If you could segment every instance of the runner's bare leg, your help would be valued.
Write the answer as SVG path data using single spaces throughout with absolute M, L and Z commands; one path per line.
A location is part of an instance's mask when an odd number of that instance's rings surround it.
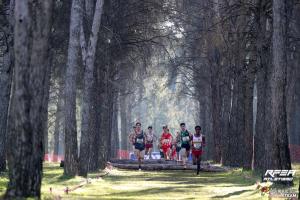
M 200 168 L 201 157 L 199 154 L 197 157 L 196 155 L 197 167 L 197 176 L 199 174 Z
M 145 155 L 147 156 L 149 152 L 149 149 L 147 147 L 145 150 Z M 149 158 L 150 160 L 150 157 Z
M 141 169 L 141 151 L 139 151 L 138 154 L 138 158 L 139 170 Z
M 149 155 L 149 159 L 152 159 L 152 148 L 149 148 L 148 151 Z

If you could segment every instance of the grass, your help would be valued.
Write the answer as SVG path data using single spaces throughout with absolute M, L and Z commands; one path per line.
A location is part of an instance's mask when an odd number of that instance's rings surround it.
M 244 171 L 240 169 L 233 170 L 229 172 L 215 173 L 203 172 L 197 177 L 193 171 L 140 171 L 120 170 L 114 169 L 107 175 L 102 178 L 96 179 L 96 173 L 90 174 L 92 182 L 67 194 L 64 193 L 64 189 L 67 187 L 71 188 L 85 181 L 82 177 L 69 177 L 63 176 L 63 170 L 56 164 L 45 163 L 43 183 L 42 189 L 43 199 L 53 199 L 59 196 L 63 199 L 100 199 L 106 200 L 110 199 L 115 200 L 133 200 L 137 199 L 142 200 L 187 200 L 198 199 L 202 200 L 209 199 L 268 199 L 266 195 L 264 198 L 256 187 L 256 182 L 260 177 L 249 171 Z M 0 176 L 0 195 L 4 193 L 8 179 L 5 173 Z M 298 188 L 299 179 L 297 176 L 295 183 L 298 183 L 293 187 Z M 300 170 L 300 164 L 293 167 Z M 50 195 L 50 186 L 53 191 Z

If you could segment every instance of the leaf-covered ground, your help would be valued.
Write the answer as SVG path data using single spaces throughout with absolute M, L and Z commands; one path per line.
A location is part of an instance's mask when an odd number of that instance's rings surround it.
M 256 182 L 260 179 L 249 171 L 243 171 L 238 169 L 227 172 L 218 173 L 204 172 L 197 176 L 194 171 L 147 171 L 113 170 L 106 176 L 97 179 L 98 173 L 89 175 L 91 183 L 85 185 L 67 194 L 64 191 L 66 187 L 73 188 L 81 184 L 85 183 L 85 179 L 79 177 L 71 178 L 62 175 L 63 171 L 57 164 L 50 164 L 46 163 L 44 169 L 44 174 L 42 191 L 43 195 L 43 199 L 91 199 L 136 200 L 134 199 L 143 200 L 178 200 L 183 199 L 188 200 L 197 199 L 201 200 L 210 199 L 268 199 L 267 196 L 261 196 L 260 192 L 257 188 Z M 0 175 L 0 194 L 4 193 L 7 182 L 7 173 Z M 50 186 L 52 189 L 52 194 L 50 194 Z M 99 172 L 100 175 L 105 172 Z M 294 182 L 298 183 L 298 179 Z M 294 187 L 298 187 L 296 184 Z

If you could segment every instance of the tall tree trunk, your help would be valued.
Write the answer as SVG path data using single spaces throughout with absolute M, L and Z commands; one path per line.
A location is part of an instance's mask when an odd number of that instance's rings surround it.
M 45 114 L 44 104 L 45 94 L 44 88 L 48 74 L 48 43 L 51 24 L 52 0 L 46 0 L 34 2 L 25 0 L 23 1 L 16 1 L 15 6 L 14 47 L 15 65 L 15 69 L 13 77 L 14 87 L 10 106 L 8 127 L 9 145 L 8 159 L 9 165 L 9 182 L 4 199 L 11 199 L 27 197 L 35 197 L 40 198 L 41 192 L 42 166 L 44 151 L 44 135 L 45 123 L 41 115 Z
M 276 169 L 291 169 L 291 164 L 287 131 L 287 124 L 286 101 L 287 71 L 287 30 L 288 26 L 287 13 L 287 4 L 286 0 L 273 0 L 273 35 L 272 39 L 273 63 L 273 67 L 271 81 L 271 94 L 272 102 L 271 100 L 272 116 L 272 121 L 271 125 L 272 131 L 274 135 L 272 156 L 274 164 L 272 167 Z
M 109 67 L 107 67 L 107 76 L 106 80 L 107 84 L 106 91 L 108 97 L 107 100 L 108 114 L 107 121 L 108 119 L 107 128 L 107 138 L 106 145 L 107 143 L 106 151 L 107 149 L 105 160 L 105 162 L 107 162 L 111 155 L 112 147 L 111 143 L 112 139 L 112 128 L 114 112 L 114 100 L 115 100 L 113 91 L 112 90 L 113 86 L 110 81 L 110 75 L 111 71 Z
M 95 171 L 100 168 L 99 167 L 99 150 L 100 130 L 101 126 L 100 125 L 100 118 L 101 112 L 99 111 L 100 109 L 101 103 L 101 99 L 99 99 L 98 90 L 99 90 L 98 85 L 97 71 L 96 69 L 94 73 L 94 77 L 95 81 L 93 83 L 93 93 L 91 103 L 90 121 L 89 144 L 90 142 L 89 149 L 89 171 Z
M 219 77 L 215 76 L 214 75 L 211 81 L 212 95 L 212 116 L 213 124 L 212 128 L 213 142 L 213 157 L 214 161 L 219 162 L 221 161 L 221 143 L 220 139 L 221 129 L 221 116 L 220 118 L 221 110 L 221 104 L 220 87 L 219 80 L 218 82 Z
M 242 142 L 244 122 L 243 93 L 242 77 L 238 77 L 234 80 L 233 84 L 233 88 L 231 100 L 232 101 L 232 105 L 230 114 L 229 129 L 229 134 L 227 139 L 229 140 L 229 151 L 227 159 L 227 165 L 235 167 L 241 167 L 243 159 L 242 154 L 242 147 L 243 143 Z
M 112 100 L 111 92 L 109 89 L 108 79 L 109 75 L 109 69 L 107 65 L 105 65 L 103 70 L 102 68 L 102 83 L 103 87 L 101 93 L 101 100 L 102 104 L 101 106 L 102 110 L 101 115 L 101 133 L 99 149 L 100 150 L 99 155 L 99 166 L 100 168 L 104 168 L 106 164 L 108 157 L 110 149 L 110 120 L 110 116 L 112 111 L 110 109 L 110 103 Z
M 128 142 L 127 123 L 126 110 L 126 96 L 121 94 L 120 99 L 120 111 L 121 127 L 121 149 L 123 150 L 127 150 Z
M 126 112 L 126 120 L 127 126 L 126 124 L 127 129 L 126 132 L 127 146 L 126 150 L 132 150 L 132 148 L 131 144 L 128 140 L 129 133 L 133 132 L 130 130 L 132 130 L 132 126 L 135 125 L 136 121 L 134 122 L 132 118 L 133 116 L 133 106 L 132 102 L 134 102 L 133 97 L 134 99 L 134 95 L 129 95 L 128 99 L 129 98 L 130 100 L 128 101 L 132 103 L 128 103 L 126 107 L 127 107 Z
M 227 82 L 222 90 L 223 101 L 222 110 L 222 137 L 221 135 L 222 143 L 222 160 L 221 164 L 223 165 L 230 166 L 231 159 L 230 148 L 231 148 L 232 134 L 229 130 L 231 112 L 232 108 L 231 102 L 233 93 L 231 89 L 231 79 L 232 78 L 228 77 Z
M 300 71 L 299 67 L 300 59 L 300 53 L 298 50 L 300 47 L 300 43 L 292 41 L 289 45 L 290 45 L 289 49 L 291 50 L 288 62 L 289 62 L 288 67 L 289 65 L 287 78 L 288 82 L 287 101 L 287 121 L 288 125 L 287 127 L 290 144 L 300 144 L 299 123 L 300 109 L 299 104 L 300 102 L 299 97 L 300 75 Z M 300 25 L 299 21 L 294 23 L 290 23 L 290 32 L 292 38 L 297 38 L 300 31 Z M 294 4 L 293 13 L 293 19 L 298 19 L 300 16 L 300 4 Z
M 52 59 L 53 53 L 50 49 L 49 54 L 49 55 L 47 59 L 48 63 L 47 72 L 46 71 L 47 76 L 45 78 L 43 87 L 44 89 L 43 108 L 42 108 L 43 110 L 41 116 L 43 123 L 44 137 L 44 154 L 48 154 L 49 150 L 48 147 L 49 149 L 48 126 L 48 107 L 50 88 L 51 71 L 52 63 Z
M 117 158 L 117 151 L 119 148 L 119 143 L 118 126 L 118 96 L 115 92 L 113 102 L 113 109 L 112 114 L 113 114 L 112 118 L 111 137 L 111 147 L 110 158 Z
M 4 23 L 0 25 L 2 26 L 0 33 L 0 37 L 4 40 L 0 41 L 1 45 L 0 50 L 1 53 L 0 58 L 0 114 L 0 172 L 6 170 L 6 151 L 7 145 L 6 147 L 7 131 L 7 124 L 8 110 L 10 97 L 12 76 L 13 70 L 13 38 L 12 24 L 10 19 L 13 18 L 13 7 L 14 1 L 5 0 L 0 6 L 1 12 L 6 14 L 0 16 L 0 21 Z
M 244 146 L 243 151 L 243 162 L 242 167 L 245 169 L 250 169 L 252 168 L 253 156 L 253 99 L 254 79 L 254 72 L 252 71 L 247 71 L 247 73 L 244 78 L 243 89 L 244 93 L 243 98 L 244 98 L 243 102 L 245 112 L 244 115 L 244 131 L 243 129 L 244 134 L 242 138 Z M 250 68 L 252 68 L 253 69 L 254 68 L 250 66 Z
M 257 97 L 257 107 L 255 127 L 254 144 L 254 159 L 253 168 L 258 171 L 262 170 L 266 170 L 267 163 L 269 163 L 270 158 L 269 154 L 272 149 L 270 142 L 272 137 L 271 134 L 270 119 L 269 115 L 271 115 L 270 110 L 271 99 L 270 98 L 270 71 L 271 67 L 270 62 L 270 39 L 268 36 L 268 32 L 267 27 L 269 26 L 267 18 L 268 2 L 265 0 L 258 0 L 257 6 L 258 8 L 258 13 L 256 13 L 256 17 L 257 43 L 257 71 L 256 75 Z
M 76 80 L 78 68 L 78 58 L 80 50 L 80 35 L 82 15 L 82 0 L 73 0 L 71 10 L 70 34 L 69 41 L 68 57 L 66 73 L 65 92 L 64 91 L 65 97 L 65 155 L 64 174 L 73 176 L 76 175 L 78 166 L 78 153 L 77 134 L 76 111 Z
M 98 40 L 98 34 L 101 22 L 102 11 L 103 5 L 103 0 L 97 0 L 94 15 L 93 23 L 88 45 L 85 44 L 85 39 L 82 25 L 81 32 L 81 43 L 83 55 L 83 62 L 85 66 L 84 83 L 83 97 L 82 106 L 82 110 L 81 133 L 80 150 L 79 163 L 79 175 L 83 176 L 87 176 L 89 160 L 89 133 L 91 129 L 90 116 L 91 105 L 93 92 L 94 74 L 95 63 L 96 47 Z
M 207 34 L 208 39 L 207 40 L 207 44 L 208 48 L 207 48 L 209 59 L 209 63 L 212 67 L 211 68 L 211 81 L 210 79 L 211 87 L 211 101 L 212 110 L 211 108 L 212 118 L 212 124 L 213 160 L 218 163 L 221 162 L 221 117 L 222 107 L 221 86 L 222 80 L 221 71 L 224 66 L 222 66 L 221 53 L 220 49 L 223 49 L 221 30 L 219 26 L 216 26 L 214 30 L 213 34 Z M 220 8 L 219 0 L 213 0 L 213 2 L 209 2 L 209 6 L 213 6 L 212 10 L 208 11 L 207 18 L 207 23 L 211 24 L 219 23 L 220 19 Z
M 59 155 L 59 147 L 60 141 L 59 143 L 60 134 L 62 130 L 62 126 L 63 116 L 63 99 L 64 101 L 63 94 L 64 88 L 61 81 L 60 85 L 59 86 L 58 99 L 56 112 L 55 119 L 54 137 L 54 149 L 53 153 L 55 156 Z

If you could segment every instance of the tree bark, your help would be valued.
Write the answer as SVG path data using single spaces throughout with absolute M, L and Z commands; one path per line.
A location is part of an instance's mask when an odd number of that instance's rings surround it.
M 52 59 L 53 54 L 51 50 L 49 51 L 49 55 L 47 59 L 48 64 L 47 65 L 47 69 L 46 74 L 47 74 L 45 78 L 43 87 L 44 91 L 43 105 L 42 109 L 43 109 L 41 116 L 43 123 L 44 137 L 44 154 L 48 154 L 49 152 L 49 147 L 48 128 L 48 107 L 50 88 L 51 71 L 52 65 Z
M 212 97 L 212 114 L 213 126 L 212 130 L 213 140 L 213 158 L 215 162 L 220 162 L 221 160 L 221 143 L 220 139 L 221 129 L 221 116 L 220 118 L 221 110 L 221 102 L 220 89 L 220 85 L 218 79 L 221 77 L 213 76 L 212 81 L 211 79 Z
M 12 97 L 10 105 L 8 126 L 9 146 L 8 158 L 9 166 L 9 182 L 4 199 L 12 199 L 28 197 L 35 197 L 39 199 L 41 194 L 42 166 L 44 151 L 44 135 L 45 123 L 41 115 L 45 114 L 44 104 L 45 94 L 44 85 L 46 88 L 49 65 L 48 58 L 49 50 L 48 52 L 52 8 L 53 2 L 48 0 L 33 2 L 25 0 L 15 2 L 14 50 L 15 62 L 15 68 L 13 77 L 14 85 Z
M 236 77 L 236 78 L 233 82 L 233 88 L 231 100 L 232 101 L 232 105 L 230 115 L 229 125 L 228 138 L 227 138 L 229 142 L 227 159 L 226 164 L 226 165 L 234 167 L 241 167 L 243 159 L 242 154 L 242 137 L 244 124 L 244 120 L 243 116 L 244 116 L 243 104 L 242 99 L 243 101 L 243 96 L 242 77 Z
M 270 112 L 270 107 L 271 101 L 270 96 L 270 71 L 271 67 L 270 62 L 271 57 L 270 44 L 270 39 L 267 28 L 268 27 L 267 12 L 268 6 L 266 6 L 267 2 L 264 0 L 258 0 L 257 6 L 258 8 L 258 13 L 256 13 L 257 39 L 257 45 L 256 49 L 257 53 L 257 71 L 256 75 L 257 97 L 257 108 L 255 125 L 254 144 L 254 159 L 253 168 L 257 171 L 266 170 L 270 159 L 269 155 L 272 150 L 270 143 L 272 138 L 271 133 L 270 121 L 269 121 L 271 113 Z M 271 168 L 273 167 L 269 165 Z
M 54 149 L 53 153 L 55 156 L 59 155 L 59 149 L 60 139 L 59 141 L 61 130 L 62 132 L 63 110 L 63 96 L 64 98 L 63 94 L 64 88 L 61 82 L 59 86 L 58 99 L 56 113 L 55 120 L 54 137 Z
M 245 169 L 252 169 L 253 157 L 253 99 L 254 79 L 254 73 L 252 70 L 248 71 L 244 78 L 244 83 L 243 88 L 244 94 L 243 98 L 244 98 L 244 115 L 244 134 L 242 138 L 244 146 L 242 155 L 243 157 L 243 162 L 242 167 Z M 250 66 L 251 70 L 252 69 L 254 67 Z
M 273 65 L 271 81 L 271 98 L 272 119 L 271 128 L 274 135 L 273 144 L 273 152 L 272 156 L 274 164 L 272 166 L 273 168 L 280 169 L 291 169 L 291 164 L 287 131 L 287 124 L 286 101 L 287 71 L 287 30 L 288 26 L 287 11 L 287 4 L 286 0 L 273 0 L 273 35 L 272 40 L 273 60 Z
M 103 5 L 103 0 L 97 0 L 96 5 L 92 27 L 91 36 L 90 34 L 89 42 L 87 46 L 85 44 L 85 39 L 82 25 L 81 30 L 81 43 L 83 55 L 83 62 L 85 66 L 84 83 L 83 97 L 82 106 L 82 111 L 81 132 L 80 150 L 79 163 L 79 175 L 83 176 L 87 176 L 89 160 L 89 133 L 91 129 L 90 124 L 90 117 L 93 91 L 94 75 L 96 47 L 98 40 L 98 34 L 101 22 L 102 11 Z
M 225 166 L 230 166 L 231 158 L 230 150 L 231 146 L 232 138 L 232 132 L 229 131 L 230 125 L 231 116 L 232 108 L 231 102 L 233 94 L 231 84 L 232 84 L 231 80 L 232 80 L 229 76 L 226 82 L 228 83 L 223 87 L 222 92 L 223 99 L 222 112 L 222 133 L 221 137 L 222 141 L 222 150 L 221 152 L 222 156 L 222 160 L 221 164 Z
M 123 150 L 127 150 L 128 144 L 127 122 L 126 111 L 126 96 L 121 94 L 120 99 L 120 111 L 121 127 L 121 149 Z
M 89 171 L 95 171 L 100 168 L 99 167 L 99 145 L 101 127 L 100 122 L 100 118 L 101 112 L 97 112 L 100 110 L 101 104 L 101 99 L 98 99 L 98 86 L 97 82 L 98 82 L 97 78 L 97 74 L 96 73 L 94 74 L 96 82 L 94 80 L 92 104 L 90 116 L 90 129 L 89 140 L 90 144 L 89 149 L 89 153 L 90 157 L 89 162 Z
M 82 0 L 73 0 L 71 10 L 70 34 L 69 39 L 68 57 L 65 82 L 65 137 L 65 157 L 64 170 L 64 174 L 72 176 L 76 175 L 78 167 L 78 153 L 77 134 L 76 111 L 76 80 L 78 68 L 78 59 L 80 48 L 80 35 L 82 15 Z
M 6 0 L 0 6 L 0 10 L 4 14 L 0 16 L 0 21 L 2 25 L 2 28 L 0 32 L 0 37 L 4 39 L 0 41 L 1 42 L 0 53 L 1 51 L 0 60 L 0 118 L 0 172 L 6 170 L 6 151 L 7 145 L 6 147 L 7 133 L 7 124 L 8 110 L 10 97 L 12 76 L 13 70 L 13 30 L 12 32 L 13 26 L 12 22 L 13 14 L 13 7 L 14 1 Z
M 111 132 L 110 127 L 110 117 L 111 113 L 110 106 L 110 102 L 112 101 L 111 90 L 109 90 L 108 78 L 109 76 L 109 68 L 106 64 L 104 67 L 103 65 L 102 73 L 100 77 L 102 84 L 100 85 L 103 85 L 101 93 L 101 126 L 100 136 L 99 155 L 99 167 L 103 169 L 106 165 L 106 161 L 107 162 L 110 149 L 110 136 L 109 136 Z
M 119 148 L 119 143 L 118 126 L 118 95 L 116 94 L 114 94 L 113 105 L 113 109 L 112 113 L 113 113 L 112 119 L 111 136 L 111 147 L 110 158 L 117 158 L 117 151 Z
M 300 93 L 299 95 L 300 87 L 300 70 L 298 66 L 300 62 L 300 53 L 298 50 L 300 47 L 299 42 L 290 42 L 290 46 L 289 49 L 291 50 L 288 62 L 289 62 L 288 66 L 290 66 L 288 69 L 287 82 L 288 80 L 287 103 L 287 121 L 288 125 L 287 127 L 290 144 L 294 144 L 299 145 L 300 143 L 300 136 L 299 132 L 300 128 L 299 124 L 300 116 Z M 299 22 L 297 23 L 290 23 L 290 30 L 291 38 L 297 38 L 300 30 L 300 26 Z M 300 4 L 295 4 L 293 10 L 293 19 L 298 19 L 300 16 Z

